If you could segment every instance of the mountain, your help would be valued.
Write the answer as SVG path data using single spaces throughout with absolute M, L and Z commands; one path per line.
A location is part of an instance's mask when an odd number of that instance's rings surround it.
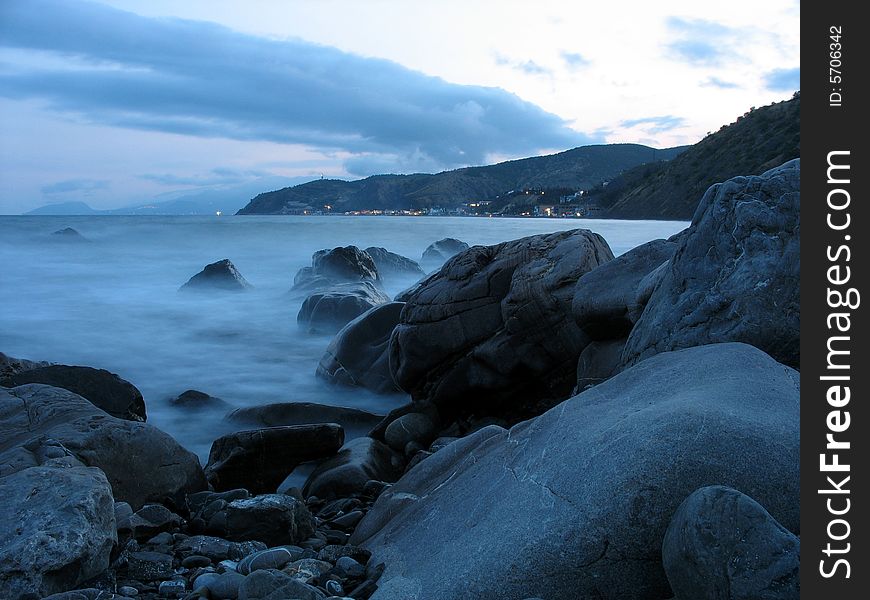
M 93 209 L 84 202 L 74 201 L 46 205 L 24 213 L 26 215 L 56 215 L 61 216 L 84 215 L 92 215 L 100 212 Z
M 355 181 L 330 179 L 319 180 L 258 195 L 236 214 L 288 214 L 311 210 L 320 210 L 329 205 L 334 212 L 353 210 L 390 209 L 454 208 L 472 200 L 489 200 L 516 190 L 558 188 L 577 190 L 590 188 L 640 164 L 673 158 L 682 151 L 684 147 L 659 150 L 636 144 L 587 145 L 551 155 L 509 161 L 487 166 L 463 168 L 434 174 L 378 175 Z
M 709 186 L 738 175 L 760 174 L 787 161 L 800 156 L 800 95 L 798 91 L 792 99 L 749 111 L 732 123 L 709 135 L 672 160 L 667 162 L 640 166 L 627 171 L 604 186 L 590 191 L 589 200 L 604 211 L 597 216 L 628 219 L 665 219 L 690 220 L 701 197 Z

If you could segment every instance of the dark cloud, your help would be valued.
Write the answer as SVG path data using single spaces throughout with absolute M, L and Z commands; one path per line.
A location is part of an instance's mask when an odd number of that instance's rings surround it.
M 672 115 L 667 115 L 663 116 L 655 116 L 621 121 L 620 126 L 628 128 L 638 126 L 642 126 L 647 133 L 659 133 L 672 130 L 681 127 L 685 125 L 685 119 L 681 117 L 677 117 Z
M 665 22 L 673 39 L 666 47 L 670 55 L 677 59 L 698 65 L 717 65 L 735 56 L 735 44 L 742 35 L 740 31 L 714 22 L 700 19 L 685 19 L 678 17 L 669 17 Z
M 776 69 L 763 75 L 763 81 L 766 88 L 772 91 L 783 91 L 785 92 L 796 91 L 800 89 L 800 67 L 792 68 Z
M 221 167 L 212 169 L 208 175 L 192 175 L 188 176 L 172 174 L 154 174 L 150 173 L 141 175 L 138 178 L 164 185 L 181 186 L 208 186 L 234 184 L 270 175 L 263 171 L 239 170 Z
M 588 59 L 579 53 L 574 52 L 562 51 L 561 57 L 568 67 L 574 69 L 585 67 L 591 64 Z
M 0 2 L 0 46 L 43 52 L 55 58 L 42 65 L 36 58 L 20 69 L 6 64 L 0 72 L 0 95 L 15 99 L 41 99 L 51 108 L 98 124 L 199 136 L 305 144 L 321 149 L 414 160 L 419 155 L 440 168 L 482 163 L 488 154 L 527 155 L 545 149 L 567 148 L 596 140 L 570 129 L 562 119 L 501 89 L 453 84 L 408 69 L 390 61 L 367 58 L 299 40 L 271 40 L 243 34 L 209 23 L 176 19 L 150 19 L 97 4 L 51 0 L 15 0 Z M 75 68 L 58 67 L 57 56 L 75 63 Z M 530 61 L 522 67 L 532 72 L 541 67 Z
M 46 185 L 41 188 L 41 192 L 46 195 L 64 194 L 73 192 L 86 195 L 97 190 L 107 189 L 109 186 L 109 182 L 105 180 L 83 179 L 72 179 L 60 181 Z

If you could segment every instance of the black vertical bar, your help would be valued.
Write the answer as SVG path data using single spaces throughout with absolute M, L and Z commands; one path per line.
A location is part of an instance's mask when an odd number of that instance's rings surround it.
M 866 238 L 870 233 L 870 199 L 867 195 L 868 163 L 866 150 L 868 99 L 865 82 L 870 24 L 858 15 L 861 2 L 803 2 L 801 18 L 801 231 L 801 593 L 804 598 L 865 599 L 870 591 L 870 534 L 867 530 L 869 475 L 866 463 L 870 452 L 868 420 L 870 361 L 864 351 L 868 342 L 867 320 L 870 298 L 865 282 L 870 260 Z

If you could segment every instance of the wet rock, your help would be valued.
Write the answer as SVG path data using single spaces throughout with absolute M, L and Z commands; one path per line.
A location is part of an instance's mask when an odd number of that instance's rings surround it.
M 168 401 L 170 405 L 181 409 L 193 411 L 206 410 L 225 410 L 231 407 L 229 403 L 220 398 L 214 397 L 206 393 L 197 390 L 189 389 L 176 396 L 169 399 Z
M 614 340 L 596 341 L 589 344 L 583 351 L 578 359 L 576 381 L 574 393 L 580 393 L 586 389 L 607 380 L 620 370 L 622 353 L 627 339 L 623 338 Z
M 314 495 L 321 498 L 347 497 L 353 493 L 361 491 L 367 482 L 372 479 L 391 482 L 396 480 L 401 475 L 404 464 L 401 457 L 385 444 L 367 437 L 361 437 L 347 442 L 337 455 L 320 463 L 307 479 L 302 493 L 307 497 Z
M 305 558 L 293 562 L 285 566 L 282 571 L 290 576 L 294 579 L 308 583 L 313 583 L 323 575 L 329 572 L 334 567 L 331 563 L 311 558 Z
M 313 293 L 305 299 L 297 315 L 297 323 L 304 330 L 310 333 L 334 333 L 373 307 L 390 302 L 390 298 L 372 283 L 367 281 L 350 283 L 338 283 L 331 286 L 326 290 Z
M 261 427 L 269 427 L 329 423 L 336 423 L 342 426 L 348 439 L 362 435 L 369 431 L 383 419 L 383 415 L 377 415 L 360 409 L 301 402 L 288 402 L 284 403 L 275 403 L 235 409 L 225 417 L 228 422 Z
M 365 252 L 371 256 L 377 268 L 379 275 L 386 279 L 419 278 L 425 275 L 424 271 L 417 262 L 411 259 L 389 251 L 381 247 L 370 247 L 365 249 Z
M 442 265 L 450 258 L 457 254 L 466 250 L 469 248 L 468 244 L 457 239 L 453 238 L 444 238 L 429 245 L 423 252 L 420 264 L 428 271 L 439 268 Z
M 380 288 L 380 277 L 372 257 L 355 246 L 348 246 L 318 251 L 312 256 L 312 266 L 300 269 L 296 274 L 292 291 L 296 293 L 305 292 L 323 291 L 342 283 L 369 282 Z
M 210 290 L 233 291 L 243 291 L 252 287 L 245 279 L 229 259 L 224 259 L 208 265 L 200 272 L 192 277 L 178 291 Z
M 156 504 L 147 504 L 139 510 L 125 518 L 116 522 L 118 531 L 129 532 L 136 540 L 144 540 L 152 537 L 159 533 L 171 531 L 183 525 L 183 519 L 178 515 L 173 513 L 164 506 Z
M 256 494 L 274 492 L 289 473 L 301 463 L 326 458 L 336 454 L 344 442 L 344 432 L 341 426 L 333 423 L 276 427 L 236 432 L 222 436 L 213 442 L 205 472 L 210 483 L 215 490 L 221 491 L 244 488 Z
M 289 598 L 296 600 L 322 600 L 326 598 L 326 594 L 314 586 L 304 583 L 300 581 L 292 579 L 284 585 L 263 598 L 262 600 L 285 600 Z

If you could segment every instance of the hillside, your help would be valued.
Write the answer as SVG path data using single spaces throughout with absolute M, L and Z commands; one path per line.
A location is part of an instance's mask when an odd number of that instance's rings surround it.
M 586 146 L 551 155 L 514 160 L 488 166 L 464 168 L 435 174 L 378 175 L 355 181 L 319 180 L 258 195 L 236 214 L 288 214 L 310 210 L 321 210 L 328 205 L 334 213 L 352 210 L 389 209 L 455 208 L 468 201 L 491 199 L 514 190 L 525 189 L 566 188 L 576 190 L 590 188 L 626 170 L 650 161 L 671 159 L 685 148 L 657 150 L 636 143 Z
M 599 187 L 590 194 L 591 201 L 604 210 L 599 216 L 611 218 L 690 220 L 701 197 L 709 186 L 738 175 L 759 174 L 786 161 L 800 156 L 800 97 L 797 93 L 793 99 L 749 111 L 733 123 L 706 137 L 672 160 L 667 162 L 639 166 L 624 173 L 604 187 Z

